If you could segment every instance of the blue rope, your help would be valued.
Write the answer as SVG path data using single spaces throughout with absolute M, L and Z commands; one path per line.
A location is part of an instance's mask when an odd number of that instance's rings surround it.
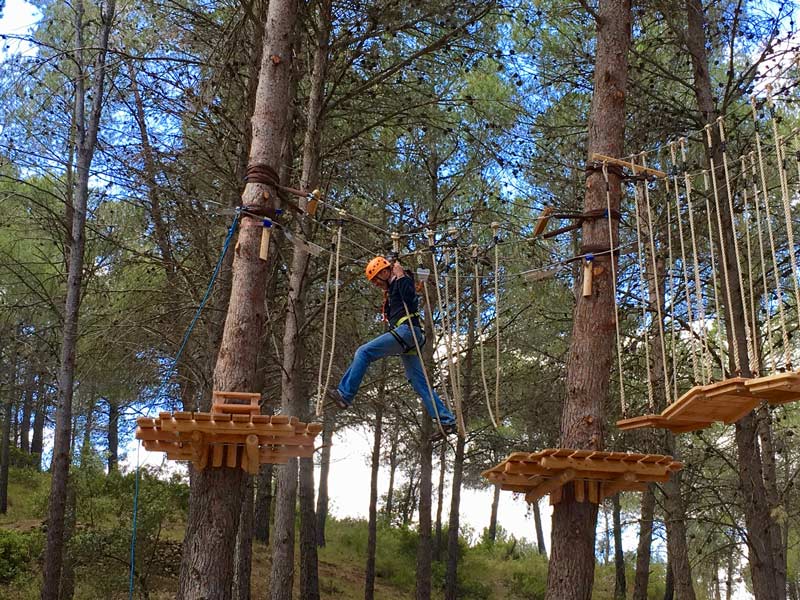
M 134 588 L 135 558 L 136 535 L 137 529 L 138 502 L 140 474 L 139 453 L 141 445 L 141 440 L 137 446 L 137 461 L 133 509 L 132 532 L 130 551 L 129 595 L 129 600 L 133 600 Z
M 166 389 L 187 344 L 190 336 L 210 296 L 239 221 L 240 212 L 237 211 L 226 237 L 219 257 L 209 282 L 208 286 L 195 314 L 185 333 L 178 351 L 163 380 L 162 384 L 155 396 L 160 396 Z M 141 443 L 137 447 L 137 459 L 133 509 L 132 530 L 130 554 L 129 600 L 133 600 L 134 588 L 135 556 L 139 487 L 140 473 L 139 450 Z

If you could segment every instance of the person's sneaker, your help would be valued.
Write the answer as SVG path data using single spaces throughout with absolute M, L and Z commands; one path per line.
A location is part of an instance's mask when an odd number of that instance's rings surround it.
M 326 396 L 328 403 L 337 407 L 341 410 L 345 410 L 350 408 L 350 403 L 347 402 L 337 388 L 333 388 L 326 391 Z
M 435 429 L 433 433 L 430 438 L 431 443 L 435 443 L 441 440 L 446 436 L 457 434 L 457 425 L 454 423 L 441 425 L 441 428 L 438 423 L 434 425 Z

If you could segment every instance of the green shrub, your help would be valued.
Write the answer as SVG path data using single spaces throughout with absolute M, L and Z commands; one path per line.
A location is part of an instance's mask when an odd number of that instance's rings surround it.
M 12 531 L 0 530 L 0 583 L 9 583 L 27 570 L 32 558 L 40 548 L 40 541 L 35 533 L 20 533 Z

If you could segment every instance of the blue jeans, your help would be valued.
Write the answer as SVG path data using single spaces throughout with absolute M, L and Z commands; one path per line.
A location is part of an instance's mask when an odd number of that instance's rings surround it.
M 404 365 L 406 375 L 413 388 L 421 398 L 426 409 L 432 419 L 436 420 L 437 414 L 442 425 L 456 423 L 453 415 L 434 390 L 430 393 L 425 378 L 420 358 L 414 350 L 410 353 L 405 353 L 403 348 L 394 335 L 388 332 L 375 338 L 357 349 L 352 363 L 347 370 L 338 386 L 338 390 L 347 403 L 351 403 L 357 393 L 368 367 L 375 361 L 388 356 L 399 355 Z M 407 347 L 414 349 L 415 344 L 411 327 L 407 322 L 394 330 L 403 340 Z M 420 347 L 424 342 L 424 334 L 418 326 L 413 329 Z

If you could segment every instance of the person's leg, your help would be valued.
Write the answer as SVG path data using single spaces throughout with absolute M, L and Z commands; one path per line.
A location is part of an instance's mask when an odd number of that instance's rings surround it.
M 367 369 L 372 362 L 387 356 L 401 354 L 403 350 L 400 344 L 392 334 L 386 333 L 357 348 L 353 361 L 343 376 L 338 386 L 338 390 L 346 402 L 350 405 L 357 393 Z
M 425 378 L 420 357 L 415 353 L 411 354 L 402 354 L 401 356 L 405 369 L 405 373 L 413 388 L 421 398 L 426 410 L 434 421 L 439 420 L 443 426 L 455 423 L 455 419 L 452 413 L 449 409 L 443 402 L 433 387 L 429 388 Z

